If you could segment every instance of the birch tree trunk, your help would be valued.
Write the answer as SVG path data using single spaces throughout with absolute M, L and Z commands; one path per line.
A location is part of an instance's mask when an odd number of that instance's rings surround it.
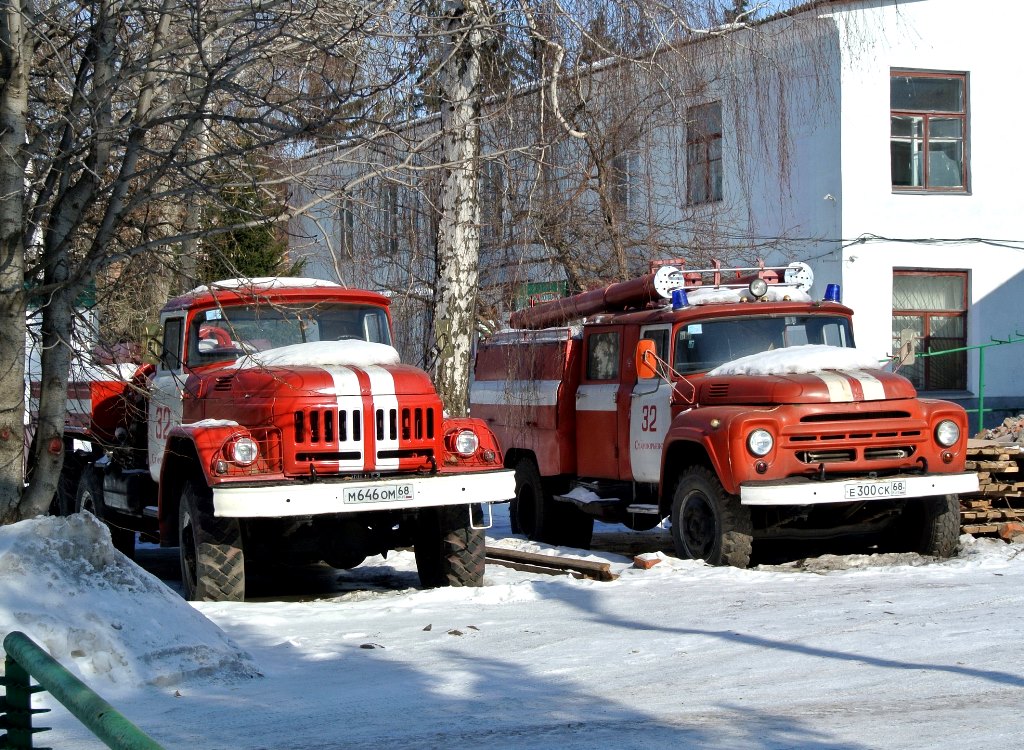
M 0 5 L 0 523 L 7 523 L 16 516 L 22 493 L 25 440 L 25 357 L 26 313 L 24 284 L 25 242 L 24 222 L 27 160 L 26 129 L 28 106 L 28 68 L 32 51 L 27 37 L 22 0 L 1 0 Z
M 450 416 L 465 416 L 468 411 L 468 390 L 479 273 L 479 234 L 478 167 L 481 64 L 481 53 L 488 29 L 485 3 L 481 0 L 454 0 L 447 5 L 444 65 L 440 73 L 442 92 L 441 121 L 445 170 L 441 191 L 441 214 L 438 232 L 438 281 L 434 323 L 436 387 Z

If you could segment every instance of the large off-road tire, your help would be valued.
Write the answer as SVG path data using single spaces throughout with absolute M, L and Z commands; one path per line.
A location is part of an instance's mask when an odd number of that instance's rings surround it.
M 942 495 L 908 500 L 901 514 L 885 533 L 884 548 L 893 551 L 907 551 L 942 558 L 955 556 L 958 547 L 961 522 L 959 499 L 957 495 Z
M 75 512 L 87 511 L 106 524 L 110 532 L 113 545 L 116 549 L 132 560 L 135 556 L 136 535 L 134 531 L 115 524 L 117 520 L 111 518 L 103 499 L 102 473 L 91 465 L 86 465 L 81 470 L 74 505 Z
M 193 479 L 186 482 L 180 499 L 178 521 L 182 583 L 185 598 L 194 601 L 243 601 L 245 596 L 245 565 L 240 522 L 233 518 L 218 518 L 214 516 L 208 487 Z
M 559 546 L 568 546 L 585 549 L 591 545 L 593 529 L 593 518 L 569 504 L 555 501 L 544 484 L 536 464 L 532 458 L 522 458 L 515 464 L 516 493 L 510 504 L 510 524 L 513 532 L 523 534 L 532 540 Z
M 701 559 L 712 565 L 727 565 L 745 569 L 750 563 L 752 551 L 752 524 L 749 510 L 741 505 L 738 497 L 727 493 L 713 472 L 705 467 L 693 467 L 686 471 L 677 482 L 671 510 L 671 533 L 677 554 L 683 558 Z
M 418 513 L 414 542 L 414 552 L 421 584 L 427 589 L 448 586 L 482 586 L 485 566 L 485 537 L 482 529 L 472 528 L 470 521 L 470 506 L 441 506 L 421 509 Z

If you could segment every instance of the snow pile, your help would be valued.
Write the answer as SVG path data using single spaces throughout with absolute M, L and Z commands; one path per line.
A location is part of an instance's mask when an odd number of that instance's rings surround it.
M 727 303 L 752 302 L 757 299 L 745 288 L 702 287 L 693 289 L 687 291 L 687 300 L 690 305 L 720 304 Z M 762 299 L 771 302 L 793 301 L 804 302 L 810 302 L 811 298 L 808 293 L 794 286 L 783 285 L 770 286 Z
M 997 427 L 983 430 L 976 436 L 980 439 L 993 440 L 1005 443 L 1013 443 L 1024 444 L 1024 414 L 1004 419 L 1003 423 Z
M 215 282 L 208 286 L 204 285 L 195 288 L 186 293 L 190 295 L 196 295 L 212 291 L 241 289 L 246 291 L 288 288 L 311 288 L 324 287 L 337 288 L 341 286 L 334 282 L 319 279 L 295 277 L 258 277 L 249 279 L 245 278 L 228 279 Z
M 0 528 L 0 634 L 21 630 L 66 667 L 93 686 L 135 687 L 141 685 L 174 685 L 195 677 L 215 676 L 226 681 L 260 675 L 251 657 L 232 642 L 221 630 L 153 576 L 139 568 L 112 546 L 108 528 L 87 512 L 67 517 L 41 517 Z
M 774 375 L 812 373 L 828 370 L 847 370 L 878 369 L 879 363 L 876 357 L 862 350 L 850 347 L 838 347 L 823 345 L 804 345 L 773 350 L 743 357 L 723 364 L 709 372 L 708 376 L 725 375 Z
M 569 492 L 562 495 L 563 497 L 570 498 L 578 503 L 583 504 L 594 502 L 599 502 L 603 499 L 598 494 L 582 486 L 576 486 Z
M 343 366 L 364 367 L 376 365 L 393 365 L 401 363 L 397 349 L 389 345 L 359 340 L 311 342 L 280 347 L 260 352 L 254 352 L 239 359 L 235 366 L 248 366 L 252 363 L 258 366 L 270 367 L 275 366 Z

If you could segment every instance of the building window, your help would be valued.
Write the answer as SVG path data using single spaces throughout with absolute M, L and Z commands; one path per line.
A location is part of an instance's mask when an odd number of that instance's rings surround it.
M 385 209 L 383 233 L 384 247 L 386 253 L 393 257 L 397 255 L 399 243 L 399 219 L 400 211 L 398 186 L 393 183 L 385 183 L 384 188 Z
M 722 200 L 722 119 L 720 102 L 714 102 L 699 106 L 687 108 L 687 203 L 692 204 L 699 204 Z
M 966 140 L 967 88 L 966 74 L 893 71 L 891 77 L 891 163 L 892 186 L 894 190 L 963 192 L 967 186 L 966 163 Z
M 612 208 L 621 216 L 628 216 L 634 197 L 636 178 L 639 167 L 639 156 L 635 153 L 624 152 L 616 155 L 612 158 L 610 166 L 610 195 Z
M 893 271 L 893 332 L 894 352 L 898 350 L 901 340 L 911 337 L 916 340 L 918 353 L 942 352 L 966 346 L 967 272 L 915 270 L 911 271 Z M 918 358 L 913 365 L 901 367 L 900 373 L 910 379 L 919 390 L 966 390 L 966 351 Z
M 480 239 L 483 244 L 493 244 L 501 240 L 504 214 L 505 176 L 504 168 L 502 164 L 492 160 L 483 160 L 480 164 L 479 193 L 480 215 Z
M 350 258 L 353 257 L 354 237 L 354 223 L 355 225 L 353 206 L 350 198 L 344 197 L 338 207 L 337 228 L 338 226 L 338 250 L 340 255 Z

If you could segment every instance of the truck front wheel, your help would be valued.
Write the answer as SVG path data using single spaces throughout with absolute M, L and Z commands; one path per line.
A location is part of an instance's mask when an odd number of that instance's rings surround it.
M 182 583 L 186 599 L 194 601 L 243 601 L 245 594 L 245 573 L 241 529 L 237 518 L 218 518 L 213 515 L 208 488 L 195 480 L 188 480 L 183 490 L 179 505 L 178 524 Z
M 485 538 L 482 529 L 472 528 L 469 506 L 442 506 L 421 509 L 418 514 L 414 543 L 414 552 L 421 584 L 428 589 L 446 586 L 482 586 L 485 566 Z
M 950 558 L 957 552 L 961 523 L 959 499 L 957 495 L 943 495 L 908 500 L 900 515 L 885 533 L 883 548 L 892 551 L 908 551 L 941 558 Z
M 713 472 L 703 467 L 693 467 L 680 477 L 674 493 L 671 514 L 671 533 L 677 553 L 681 558 L 701 559 L 712 565 L 727 565 L 745 569 L 749 564 L 752 552 L 752 524 L 749 510 L 741 506 L 739 498 L 726 492 Z

